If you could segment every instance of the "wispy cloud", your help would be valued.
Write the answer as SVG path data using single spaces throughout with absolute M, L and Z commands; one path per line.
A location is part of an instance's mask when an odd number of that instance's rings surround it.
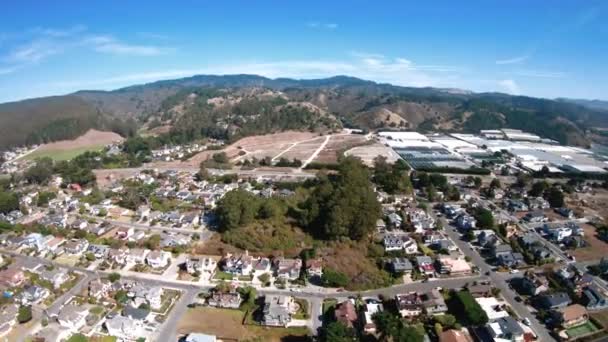
M 231 64 L 223 64 L 203 68 L 181 69 L 136 73 L 109 77 L 101 79 L 54 83 L 56 87 L 68 90 L 75 90 L 81 88 L 98 88 L 109 89 L 129 85 L 134 83 L 176 78 L 200 74 L 256 74 L 272 78 L 285 77 L 304 79 L 319 78 L 338 75 L 348 75 L 376 81 L 406 86 L 433 86 L 440 87 L 455 86 L 451 81 L 455 80 L 464 69 L 450 66 L 432 65 L 420 65 L 406 58 L 392 58 L 377 54 L 357 53 L 357 55 L 345 60 L 297 60 L 275 61 L 250 61 Z
M 14 48 L 4 59 L 8 63 L 20 64 L 25 63 L 37 63 L 48 57 L 58 53 L 62 50 L 57 44 L 53 44 L 53 42 L 45 40 L 36 40 L 29 43 Z
M 323 29 L 332 30 L 337 29 L 339 25 L 336 23 L 332 23 L 314 22 L 310 22 L 306 23 L 306 25 L 307 27 L 315 29 Z
M 0 75 L 3 75 L 10 74 L 18 70 L 18 68 L 16 67 L 7 67 L 3 68 L 0 68 Z
M 565 78 L 567 75 L 567 73 L 558 71 L 531 70 L 530 70 L 517 70 L 513 72 L 510 72 L 510 74 L 524 77 L 543 78 Z
M 145 45 L 131 44 L 118 40 L 111 36 L 99 35 L 101 36 L 91 36 L 84 39 L 84 43 L 92 47 L 95 51 L 103 53 L 119 55 L 146 56 L 154 56 L 166 54 L 175 50 L 170 48 L 152 45 Z
M 151 32 L 138 32 L 137 35 L 138 36 L 142 38 L 148 39 L 163 40 L 168 40 L 169 38 L 169 36 L 168 35 Z
M 516 81 L 511 79 L 506 79 L 498 81 L 498 85 L 505 91 L 510 94 L 517 95 L 521 93 L 520 88 Z
M 523 62 L 527 60 L 530 57 L 527 55 L 522 55 L 524 56 L 520 56 L 506 59 L 498 60 L 495 61 L 496 64 L 499 65 L 518 64 Z
M 32 30 L 34 33 L 46 36 L 59 38 L 72 36 L 83 32 L 87 30 L 87 27 L 83 25 L 76 25 L 71 27 L 65 28 L 49 28 L 39 27 Z

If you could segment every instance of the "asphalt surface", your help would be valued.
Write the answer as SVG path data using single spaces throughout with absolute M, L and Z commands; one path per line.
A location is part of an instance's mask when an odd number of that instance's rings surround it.
M 461 235 L 457 232 L 456 228 L 452 225 L 444 218 L 439 218 L 442 222 L 445 232 L 455 243 L 462 252 L 464 254 L 470 258 L 473 263 L 478 266 L 483 275 L 489 272 L 489 277 L 493 286 L 501 291 L 502 296 L 520 318 L 527 317 L 531 323 L 531 327 L 538 336 L 539 341 L 556 341 L 548 332 L 544 325 L 538 321 L 526 306 L 522 303 L 515 300 L 518 295 L 512 290 L 507 283 L 508 276 L 505 276 L 493 271 L 491 266 L 466 242 L 461 239 Z

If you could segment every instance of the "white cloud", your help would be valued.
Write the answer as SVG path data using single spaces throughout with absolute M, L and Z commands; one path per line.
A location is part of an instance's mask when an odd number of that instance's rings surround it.
M 61 52 L 61 48 L 57 44 L 53 44 L 51 41 L 41 40 L 37 40 L 15 48 L 3 59 L 10 63 L 37 63 L 50 56 Z
M 67 37 L 72 36 L 76 34 L 81 33 L 87 30 L 87 27 L 83 25 L 76 25 L 71 27 L 58 29 L 56 28 L 43 28 L 39 27 L 32 30 L 35 33 L 47 36 L 60 38 L 61 37 Z
M 336 23 L 331 23 L 313 22 L 310 22 L 306 23 L 306 25 L 307 27 L 317 29 L 323 29 L 332 30 L 337 29 L 339 25 Z
M 111 36 L 99 35 L 101 36 L 92 36 L 84 39 L 84 44 L 91 46 L 97 52 L 110 54 L 121 55 L 144 56 L 155 56 L 169 53 L 175 49 L 151 45 L 142 45 L 125 43 L 118 40 Z
M 387 58 L 380 55 L 362 54 L 358 57 L 346 60 L 299 60 L 277 61 L 253 61 L 230 64 L 216 65 L 203 68 L 181 69 L 136 73 L 94 80 L 55 83 L 55 86 L 65 89 L 96 88 L 110 89 L 129 85 L 140 82 L 145 82 L 189 76 L 199 74 L 255 74 L 271 78 L 286 77 L 301 79 L 321 78 L 338 75 L 347 75 L 380 82 L 406 86 L 418 86 L 453 87 L 461 69 L 449 66 L 418 65 L 412 61 L 404 58 Z
M 527 60 L 530 57 L 526 55 L 522 55 L 524 56 L 520 56 L 507 59 L 500 60 L 496 60 L 495 62 L 498 66 L 499 65 L 518 64 L 523 62 Z
M 532 70 L 518 70 L 510 73 L 519 76 L 527 77 L 542 78 L 563 78 L 567 76 L 568 75 L 564 72 L 554 71 Z
M 516 95 L 520 94 L 520 89 L 518 85 L 514 80 L 510 79 L 506 79 L 498 81 L 498 85 L 503 88 L 503 90 L 510 94 Z

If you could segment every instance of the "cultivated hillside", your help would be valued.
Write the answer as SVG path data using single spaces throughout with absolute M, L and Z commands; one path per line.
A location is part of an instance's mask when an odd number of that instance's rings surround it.
M 507 127 L 524 129 L 566 143 L 586 146 L 594 136 L 587 133 L 593 128 L 608 127 L 608 112 L 599 106 L 589 106 L 562 100 L 558 101 L 494 93 L 474 93 L 458 89 L 416 88 L 382 84 L 345 76 L 314 80 L 272 79 L 254 75 L 200 75 L 191 77 L 133 86 L 112 91 L 82 91 L 69 95 L 23 101 L 0 105 L 0 146 L 72 138 L 92 127 L 120 131 L 124 135 L 133 132 L 133 125 L 156 132 L 169 132 L 173 140 L 184 141 L 204 136 L 230 139 L 291 129 L 317 131 L 331 130 L 342 126 L 369 129 L 408 129 L 474 132 L 483 129 Z

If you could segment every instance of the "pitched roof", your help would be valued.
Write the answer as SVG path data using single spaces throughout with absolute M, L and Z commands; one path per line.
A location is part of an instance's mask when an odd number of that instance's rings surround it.
M 587 312 L 586 308 L 579 304 L 574 304 L 569 306 L 568 306 L 560 310 L 559 310 L 562 315 L 563 320 L 567 322 L 570 321 L 575 320 L 587 314 Z

